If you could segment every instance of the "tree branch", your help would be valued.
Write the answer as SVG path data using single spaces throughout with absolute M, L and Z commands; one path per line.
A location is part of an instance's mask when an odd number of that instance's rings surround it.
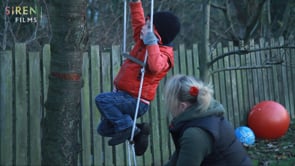
M 276 49 L 287 49 L 287 48 L 291 49 L 295 49 L 295 46 L 275 46 L 277 47 L 272 47 L 262 48 L 250 50 L 247 49 L 243 50 L 233 51 L 225 53 L 215 58 L 208 63 L 208 67 L 212 65 L 217 61 L 218 61 L 218 60 L 230 55 L 235 54 L 243 55 L 253 52 L 262 51 Z
M 213 74 L 215 73 L 224 71 L 237 70 L 244 70 L 253 69 L 268 68 L 272 67 L 272 65 L 258 65 L 254 66 L 245 66 L 233 67 L 229 67 L 216 70 L 214 70 L 209 74 Z
M 211 7 L 217 9 L 219 9 L 223 11 L 226 11 L 226 7 L 225 6 L 221 6 L 217 4 L 213 3 L 211 3 Z

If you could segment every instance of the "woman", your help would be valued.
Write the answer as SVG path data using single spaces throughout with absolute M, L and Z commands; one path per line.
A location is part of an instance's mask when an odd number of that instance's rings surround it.
M 175 151 L 168 163 L 165 165 L 169 166 L 175 165 L 180 166 L 184 165 L 195 166 L 203 165 L 222 166 L 251 166 L 252 164 L 251 160 L 240 142 L 235 138 L 234 129 L 230 123 L 223 117 L 224 110 L 223 106 L 212 97 L 213 93 L 212 87 L 192 77 L 183 75 L 176 75 L 169 80 L 166 85 L 164 94 L 168 111 L 173 118 L 169 128 L 171 134 L 175 145 Z

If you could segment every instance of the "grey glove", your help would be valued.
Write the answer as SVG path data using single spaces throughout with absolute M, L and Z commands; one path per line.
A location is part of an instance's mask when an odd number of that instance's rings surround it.
M 157 44 L 158 40 L 154 33 L 151 31 L 149 31 L 145 33 L 143 37 L 143 41 L 145 45 L 150 45 Z

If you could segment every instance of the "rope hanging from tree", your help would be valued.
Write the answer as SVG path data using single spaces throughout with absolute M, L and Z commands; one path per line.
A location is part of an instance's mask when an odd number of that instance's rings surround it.
M 136 156 L 134 147 L 134 143 L 133 138 L 134 140 L 134 135 L 138 113 L 141 95 L 142 93 L 142 88 L 144 80 L 145 68 L 148 56 L 148 52 L 146 51 L 145 55 L 144 62 L 139 61 L 139 60 L 132 56 L 131 56 L 127 53 L 126 52 L 126 48 L 127 22 L 127 0 L 124 0 L 124 19 L 123 38 L 123 56 L 124 56 L 129 59 L 136 63 L 140 64 L 142 66 L 141 69 L 141 76 L 139 90 L 138 94 L 136 108 L 133 123 L 132 130 L 131 134 L 130 139 L 128 142 L 128 161 L 130 166 L 131 166 L 131 156 L 130 152 L 132 149 L 133 161 L 134 165 L 138 165 L 136 163 Z M 150 27 L 153 27 L 153 18 L 154 4 L 154 0 L 151 0 L 150 15 Z M 153 33 L 153 28 L 151 28 L 150 29 Z

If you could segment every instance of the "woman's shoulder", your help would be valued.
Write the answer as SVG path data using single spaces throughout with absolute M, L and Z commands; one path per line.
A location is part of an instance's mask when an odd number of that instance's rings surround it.
M 213 139 L 211 135 L 209 133 L 202 129 L 198 127 L 189 127 L 191 128 L 187 128 L 184 132 L 183 135 L 180 140 L 180 144 L 181 148 L 186 149 L 183 151 L 190 151 L 194 153 L 193 156 L 195 158 L 194 160 L 202 161 L 204 156 L 205 156 L 211 153 L 213 149 Z
M 186 129 L 183 133 L 182 139 L 187 139 L 191 141 L 191 142 L 195 142 L 199 144 L 202 144 L 204 142 L 211 144 L 213 141 L 213 139 L 210 133 L 209 135 L 209 132 L 205 131 L 205 130 L 198 127 L 190 127 Z

